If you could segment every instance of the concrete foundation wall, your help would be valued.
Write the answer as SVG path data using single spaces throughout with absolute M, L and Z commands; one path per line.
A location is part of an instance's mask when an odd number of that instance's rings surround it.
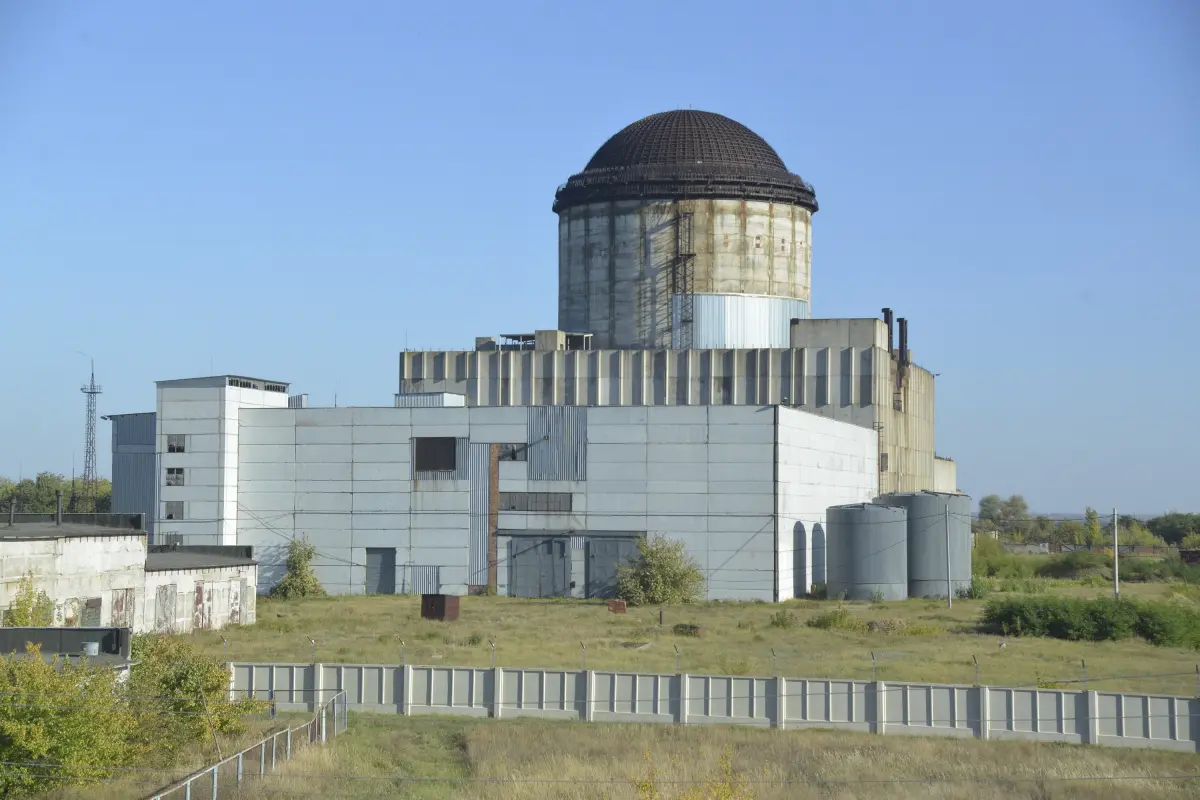
M 220 629 L 232 624 L 251 625 L 256 622 L 256 603 L 257 565 L 186 570 L 170 570 L 145 573 L 145 584 L 142 604 L 143 628 L 161 633 L 185 633 L 205 629 Z

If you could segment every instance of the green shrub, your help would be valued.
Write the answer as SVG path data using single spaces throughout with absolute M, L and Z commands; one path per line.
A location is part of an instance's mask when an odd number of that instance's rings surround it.
M 3 624 L 8 627 L 53 627 L 55 606 L 53 600 L 43 591 L 35 591 L 33 573 L 29 572 L 19 580 L 17 589 L 8 608 L 3 613 Z
M 797 619 L 796 615 L 789 611 L 785 610 L 779 610 L 770 617 L 769 623 L 772 627 L 781 628 L 793 628 L 797 623 Z
M 827 599 L 827 585 L 823 582 L 813 583 L 811 591 L 808 596 L 809 599 L 822 600 Z
M 957 589 L 956 592 L 957 596 L 962 599 L 973 599 L 978 600 L 983 599 L 991 592 L 991 586 L 988 579 L 980 576 L 973 576 L 971 582 L 968 586 Z
M 905 636 L 917 636 L 938 635 L 946 632 L 944 627 L 929 623 L 909 623 L 902 632 Z
M 868 601 L 873 604 L 882 604 L 885 600 L 885 594 L 880 590 L 872 590 L 869 594 Z
M 326 591 L 312 570 L 311 563 L 316 553 L 315 547 L 302 537 L 292 539 L 288 545 L 288 553 L 286 561 L 286 574 L 270 593 L 274 596 L 284 599 L 295 599 L 307 597 L 326 597 Z
M 1090 600 L 1050 596 L 1046 597 L 1012 597 L 989 600 L 981 618 L 982 625 L 993 632 L 1014 636 L 1043 636 L 1074 641 L 1099 641 L 1127 639 L 1136 635 L 1155 645 L 1200 648 L 1200 616 L 1182 606 L 1162 603 L 1140 603 L 1123 599 L 1102 598 Z
M 830 630 L 842 630 L 855 633 L 867 633 L 867 623 L 844 606 L 840 605 L 833 610 L 809 619 L 805 622 L 806 626 L 819 629 Z
M 696 561 L 685 552 L 683 542 L 656 538 L 642 538 L 638 541 L 639 555 L 634 564 L 618 566 L 617 595 L 631 606 L 688 604 L 698 602 L 704 597 L 705 579 Z
M 1089 575 L 1100 575 L 1111 578 L 1111 558 L 1105 554 L 1086 551 L 1074 551 L 1053 556 L 1037 567 L 1036 572 L 1037 576 L 1047 578 L 1060 578 L 1077 579 Z

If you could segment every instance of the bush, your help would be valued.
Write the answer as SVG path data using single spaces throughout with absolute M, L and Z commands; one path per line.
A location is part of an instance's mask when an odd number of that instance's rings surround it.
M 282 599 L 294 599 L 308 597 L 326 597 L 326 591 L 312 570 L 311 563 L 316 553 L 315 547 L 302 537 L 293 539 L 289 542 L 285 576 L 272 590 L 272 595 Z
M 982 624 L 993 632 L 1014 636 L 1043 636 L 1074 641 L 1101 641 L 1126 639 L 1136 635 L 1155 645 L 1200 648 L 1200 616 L 1181 606 L 1161 603 L 1140 603 L 1128 600 L 1104 598 L 1088 600 L 1062 597 L 1014 597 L 989 601 L 981 618 Z
M 959 587 L 956 591 L 956 595 L 961 599 L 983 599 L 990 593 L 991 587 L 989 581 L 985 578 L 978 576 L 973 576 L 969 585 L 964 587 Z
M 867 633 L 867 623 L 843 606 L 839 605 L 836 609 L 806 620 L 806 626 L 819 629 L 830 630 L 842 630 L 854 633 Z
M 885 600 L 885 594 L 880 590 L 872 590 L 869 594 L 868 601 L 873 604 L 882 604 Z
M 699 602 L 703 597 L 705 586 L 705 578 L 698 565 L 684 550 L 683 543 L 659 538 L 643 538 L 638 541 L 639 557 L 633 564 L 618 566 L 617 591 L 618 597 L 632 606 L 689 604 Z
M 769 624 L 773 627 L 786 629 L 794 627 L 797 623 L 797 619 L 796 615 L 789 611 L 785 610 L 779 610 L 770 617 Z
M 30 572 L 21 578 L 9 608 L 3 612 L 3 624 L 8 627 L 46 627 L 53 626 L 55 608 L 53 600 L 43 591 L 35 591 L 33 574 Z
M 0 797 L 13 798 L 40 794 L 61 786 L 82 786 L 110 778 L 113 772 L 92 765 L 124 766 L 140 754 L 135 744 L 137 724 L 128 702 L 123 697 L 115 670 L 93 667 L 84 660 L 76 664 L 44 661 L 37 647 L 29 645 L 23 658 L 13 654 L 0 660 L 0 691 L 10 702 L 0 703 L 0 760 L 8 764 L 0 772 Z M 50 770 L 37 764 L 61 764 Z
M 1105 554 L 1086 551 L 1075 551 L 1053 556 L 1037 567 L 1036 573 L 1039 577 L 1052 578 L 1078 579 L 1090 575 L 1099 575 L 1111 580 L 1111 557 Z
M 169 755 L 194 742 L 211 742 L 213 729 L 220 734 L 239 734 L 246 730 L 243 714 L 265 713 L 268 708 L 267 702 L 250 700 L 232 701 L 228 700 L 229 674 L 227 667 L 217 659 L 202 656 L 189 642 L 178 638 L 149 635 L 134 636 L 132 658 L 137 662 L 128 679 L 129 695 L 137 699 L 134 706 L 140 729 L 147 743 L 160 755 Z

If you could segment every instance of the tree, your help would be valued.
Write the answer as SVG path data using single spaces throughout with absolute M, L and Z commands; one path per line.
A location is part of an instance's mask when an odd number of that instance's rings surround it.
M 111 480 L 99 478 L 95 483 L 93 502 L 89 504 L 84 502 L 82 496 L 84 489 L 81 479 L 71 480 L 58 473 L 42 472 L 32 479 L 28 478 L 15 482 L 10 479 L 0 479 L 0 501 L 6 509 L 10 501 L 16 500 L 18 513 L 53 514 L 57 508 L 57 491 L 63 491 L 64 511 L 72 511 L 71 502 L 75 498 L 74 511 L 84 513 L 111 511 Z
M 631 605 L 672 605 L 694 603 L 704 598 L 705 578 L 698 565 L 684 550 L 683 542 L 656 537 L 638 539 L 639 557 L 631 564 L 618 566 L 618 596 Z
M 324 597 L 327 593 L 311 568 L 311 562 L 316 553 L 315 547 L 304 538 L 293 538 L 289 543 L 285 577 L 272 589 L 272 595 L 284 599 L 294 599 L 306 597 Z
M 1184 536 L 1179 545 L 1181 550 L 1200 550 L 1200 533 L 1192 533 Z
M 1022 495 L 1012 495 L 1006 500 L 1001 499 L 999 495 L 992 494 L 981 499 L 979 505 L 979 530 L 986 532 L 994 530 L 1011 537 L 1021 538 L 1034 528 L 1029 516 L 1028 505 Z
M 1171 512 L 1171 513 L 1150 519 L 1146 524 L 1147 528 L 1155 535 L 1161 538 L 1170 544 L 1178 544 L 1187 535 L 1200 533 L 1200 513 L 1189 513 Z
M 6 627 L 48 627 L 54 624 L 55 605 L 52 599 L 43 591 L 35 591 L 33 574 L 31 572 L 21 578 L 9 608 L 3 612 L 3 622 Z
M 1086 538 L 1084 543 L 1090 546 L 1100 545 L 1105 543 L 1105 538 L 1102 526 L 1099 521 L 1098 511 L 1088 506 L 1085 510 L 1085 518 L 1084 525 Z
M 22 697 L 25 701 L 0 703 L 0 760 L 9 765 L 0 771 L 0 796 L 8 798 L 41 794 L 58 786 L 91 784 L 112 776 L 112 771 L 94 765 L 124 765 L 136 756 L 134 716 L 112 669 L 92 667 L 85 660 L 77 664 L 44 661 L 37 647 L 30 644 L 22 656 L 12 654 L 0 660 L 0 697 Z

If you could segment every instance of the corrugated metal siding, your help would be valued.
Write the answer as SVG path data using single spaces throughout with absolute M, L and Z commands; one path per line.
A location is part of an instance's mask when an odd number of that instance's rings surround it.
M 146 412 L 145 413 L 114 415 L 110 417 L 112 428 L 112 448 L 114 452 L 123 447 L 141 445 L 153 448 L 155 444 L 156 428 L 156 412 Z
M 693 294 L 693 318 L 690 347 L 698 349 L 774 349 L 790 347 L 790 320 L 794 318 L 807 319 L 810 315 L 807 301 L 790 298 L 753 295 Z M 672 300 L 674 335 L 673 347 L 680 348 L 683 344 L 679 341 L 680 297 L 676 296 Z
M 532 481 L 560 480 L 581 481 L 586 480 L 587 428 L 587 408 L 572 406 L 535 406 L 529 408 L 529 424 L 530 446 L 528 456 L 528 479 Z
M 470 514 L 469 557 L 469 572 L 468 585 L 486 585 L 488 581 L 488 542 L 490 467 L 490 443 L 474 443 L 469 445 L 469 458 L 468 465 L 470 485 L 469 510 Z
M 469 476 L 469 440 L 465 438 L 456 438 L 455 470 L 416 471 L 414 460 L 413 478 L 417 480 L 467 480 Z M 409 452 L 415 452 L 415 446 L 410 443 L 413 449 Z
M 570 548 L 573 550 L 582 550 L 586 549 L 587 541 L 587 537 L 581 536 L 572 536 L 570 539 Z
M 288 408 L 299 409 L 308 408 L 308 394 L 293 395 L 288 398 Z
M 435 594 L 440 593 L 441 584 L 440 579 L 440 566 L 408 565 L 405 571 L 406 577 L 401 593 L 410 594 Z
M 144 524 L 148 533 L 153 533 L 155 519 L 157 515 L 157 485 L 156 456 L 153 452 L 145 453 L 122 453 L 115 450 L 112 456 L 112 511 L 116 513 L 139 513 L 144 515 Z
M 395 407 L 466 407 L 466 399 L 464 395 L 444 392 L 430 392 L 426 393 L 395 393 Z

